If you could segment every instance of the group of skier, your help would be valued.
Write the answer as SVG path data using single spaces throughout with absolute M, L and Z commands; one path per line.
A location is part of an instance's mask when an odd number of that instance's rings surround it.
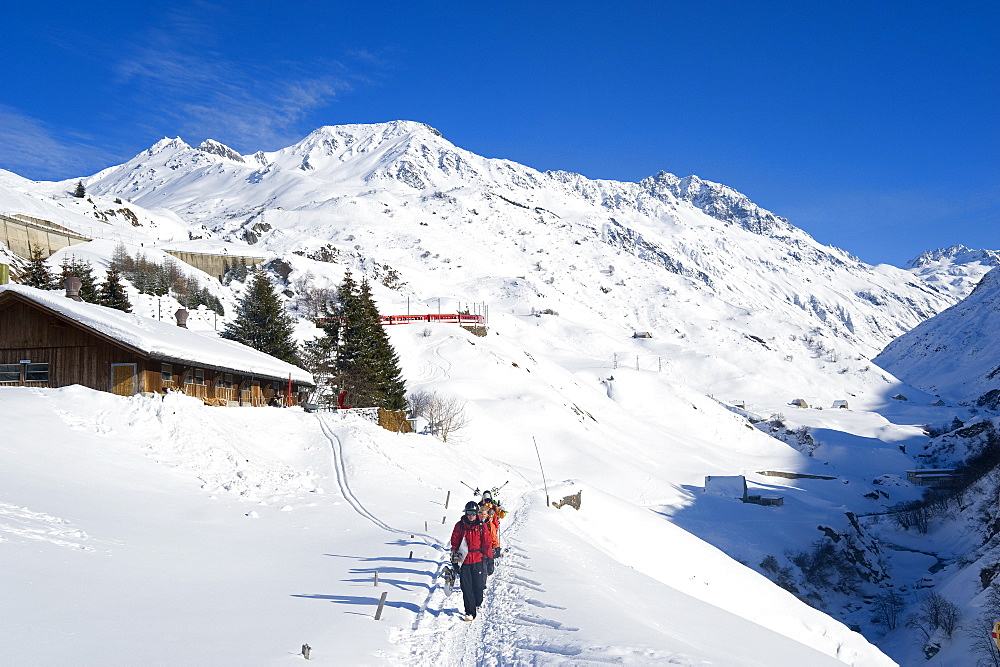
M 454 527 L 451 538 L 451 563 L 455 569 L 445 574 L 452 584 L 457 573 L 463 596 L 465 614 L 462 620 L 471 622 L 476 616 L 479 608 L 482 604 L 488 576 L 494 573 L 494 559 L 503 555 L 499 545 L 499 521 L 507 514 L 494 497 L 493 491 L 485 490 L 479 502 L 471 501 L 466 504 L 463 515 Z

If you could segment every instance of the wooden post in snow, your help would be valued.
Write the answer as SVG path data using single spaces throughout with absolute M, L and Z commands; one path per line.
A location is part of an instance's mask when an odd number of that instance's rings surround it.
M 373 620 L 380 620 L 384 604 L 386 600 L 387 595 L 387 591 L 384 591 L 381 596 L 375 616 Z

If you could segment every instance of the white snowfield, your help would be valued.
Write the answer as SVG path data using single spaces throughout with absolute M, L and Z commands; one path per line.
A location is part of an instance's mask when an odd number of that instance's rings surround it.
M 447 325 L 431 325 L 428 337 L 415 327 L 393 329 L 393 340 L 414 380 L 437 378 L 435 386 L 481 388 L 467 409 L 476 417 L 462 441 L 444 444 L 430 436 L 392 434 L 358 418 L 274 408 L 211 408 L 183 396 L 121 398 L 76 387 L 53 390 L 0 388 L 4 433 L 0 450 L 0 575 L 7 593 L 0 617 L 0 641 L 9 664 L 281 664 L 298 659 L 301 646 L 309 643 L 314 664 L 508 665 L 513 664 L 895 665 L 869 642 L 678 526 L 675 519 L 705 499 L 682 487 L 704 472 L 806 464 L 800 454 L 752 429 L 718 405 L 621 370 L 617 402 L 594 377 L 589 388 L 553 366 L 526 373 L 501 362 L 511 343 L 475 338 Z M 502 523 L 501 540 L 510 550 L 491 579 L 481 616 L 471 624 L 459 621 L 460 591 L 445 597 L 439 576 L 458 509 L 472 497 L 462 482 L 485 488 L 509 482 L 500 494 L 511 513 Z M 709 410 L 720 436 L 707 440 L 661 431 L 629 422 L 625 409 L 652 388 L 665 417 L 680 424 L 700 410 Z M 546 490 L 553 500 L 582 491 L 582 510 L 545 506 Z M 763 529 L 752 548 L 779 553 L 782 537 Z M 543 486 L 530 433 L 536 433 L 550 482 Z M 717 498 L 712 510 L 769 511 Z M 570 395 L 581 410 L 604 415 L 597 422 L 564 406 Z M 373 619 L 381 592 L 388 592 L 381 620 Z M 531 400 L 503 394 L 520 386 Z M 531 376 L 527 383 L 514 381 L 513 372 Z M 725 535 L 732 526 L 722 521 L 715 532 Z M 806 509 L 802 522 L 816 524 Z

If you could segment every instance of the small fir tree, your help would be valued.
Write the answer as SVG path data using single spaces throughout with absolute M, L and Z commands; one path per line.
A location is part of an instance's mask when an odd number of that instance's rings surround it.
M 86 191 L 81 179 L 79 180 L 73 192 L 73 196 L 80 198 L 84 198 L 86 195 Z
M 265 271 L 255 271 L 237 305 L 236 318 L 226 326 L 220 337 L 234 340 L 293 364 L 299 364 L 299 353 L 293 337 L 294 323 L 291 317 L 286 313 Z
M 61 265 L 63 280 L 71 276 L 79 278 L 81 282 L 79 295 L 85 302 L 92 303 L 99 303 L 99 292 L 96 280 L 93 274 L 93 267 L 89 261 L 79 260 L 73 255 L 71 258 L 65 259 Z
M 135 259 L 130 255 L 126 246 L 120 241 L 114 249 L 112 255 L 109 266 L 117 270 L 119 274 L 128 277 L 135 268 Z
M 98 303 L 104 306 L 120 310 L 124 312 L 132 312 L 132 306 L 129 300 L 125 289 L 121 281 L 121 277 L 118 271 L 110 267 L 107 270 L 105 280 L 98 293 Z
M 31 255 L 26 269 L 23 275 L 22 284 L 44 290 L 55 290 L 60 288 L 58 281 L 51 270 L 44 256 L 41 248 L 36 247 L 31 249 Z

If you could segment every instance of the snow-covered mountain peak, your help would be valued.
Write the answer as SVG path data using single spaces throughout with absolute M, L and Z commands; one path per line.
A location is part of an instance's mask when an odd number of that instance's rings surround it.
M 943 264 L 952 266 L 978 263 L 989 266 L 1000 266 L 1000 252 L 984 249 L 974 250 L 960 244 L 944 248 L 924 252 L 905 264 L 903 268 L 909 270 L 920 269 L 926 267 L 935 267 L 940 268 Z
M 179 137 L 172 138 L 164 137 L 140 155 L 153 156 L 166 151 L 174 151 L 188 149 L 190 151 L 191 147 Z
M 206 139 L 203 143 L 198 146 L 197 150 L 207 153 L 216 155 L 239 162 L 245 162 L 244 157 L 236 151 L 221 143 L 211 139 Z
M 966 297 L 980 281 L 986 273 L 996 266 L 1000 266 L 1000 252 L 986 249 L 975 250 L 962 245 L 955 245 L 945 248 L 927 251 L 906 263 L 903 268 L 911 272 L 936 289 L 947 292 L 960 299 Z

